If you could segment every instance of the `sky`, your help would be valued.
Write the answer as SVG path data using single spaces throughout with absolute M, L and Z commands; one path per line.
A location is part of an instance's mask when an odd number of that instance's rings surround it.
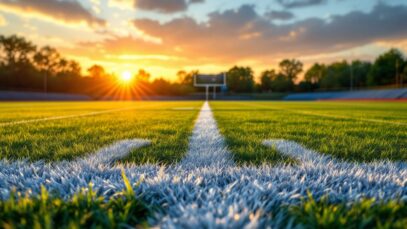
M 397 48 L 407 54 L 407 0 L 204 0 L 0 0 L 0 34 L 7 35 L 17 34 L 25 37 L 40 46 L 49 45 L 55 47 L 65 56 L 81 63 L 84 71 L 93 64 L 103 65 L 108 72 L 119 74 L 126 71 L 135 73 L 140 69 L 144 69 L 151 73 L 154 78 L 162 77 L 172 80 L 176 80 L 176 73 L 180 70 L 198 70 L 203 73 L 217 73 L 226 71 L 234 65 L 251 66 L 257 76 L 266 69 L 278 68 L 278 63 L 285 58 L 295 58 L 301 60 L 306 68 L 315 62 L 326 63 L 343 60 L 361 59 L 370 61 L 390 48 Z

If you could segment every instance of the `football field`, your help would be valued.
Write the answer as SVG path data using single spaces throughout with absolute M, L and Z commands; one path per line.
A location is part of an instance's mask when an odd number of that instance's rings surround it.
M 46 103 L 24 102 L 7 102 L 0 105 L 0 226 L 58 225 L 115 227 L 119 226 L 200 227 L 291 227 L 404 228 L 407 223 L 407 103 L 395 102 L 271 102 L 240 101 L 223 102 L 184 101 L 180 102 L 50 102 Z

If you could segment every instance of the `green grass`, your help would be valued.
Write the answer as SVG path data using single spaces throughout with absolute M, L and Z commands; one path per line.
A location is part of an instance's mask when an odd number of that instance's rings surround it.
M 382 228 L 406 228 L 407 222 L 407 206 L 406 202 L 398 201 L 391 201 L 383 203 L 375 203 L 375 201 L 371 199 L 366 199 L 353 204 L 339 203 L 329 203 L 326 198 L 316 201 L 310 195 L 310 198 L 306 200 L 299 206 L 289 206 L 288 210 L 285 214 L 288 221 L 293 221 L 293 224 L 301 228 L 341 228 L 345 229 Z
M 136 138 L 150 139 L 153 144 L 135 151 L 125 160 L 141 164 L 147 162 L 174 163 L 182 159 L 187 150 L 189 137 L 202 102 L 68 102 L 64 103 L 0 103 L 0 158 L 15 159 L 45 160 L 50 161 L 76 158 L 92 152 L 117 140 Z M 279 138 L 293 140 L 320 152 L 351 161 L 369 161 L 385 159 L 407 161 L 407 103 L 314 102 L 211 102 L 215 117 L 237 163 L 266 163 L 292 162 L 292 160 L 261 144 L 262 140 Z M 0 228 L 54 228 L 58 227 L 75 228 L 108 228 L 146 226 L 146 218 L 151 212 L 150 208 L 134 197 L 133 192 L 124 175 L 126 190 L 107 200 L 96 195 L 91 189 L 85 190 L 65 201 L 44 191 L 39 196 L 29 197 L 16 193 L 12 194 L 8 200 L 0 201 Z M 376 203 L 372 200 L 364 200 L 354 204 L 344 203 L 331 203 L 324 199 L 317 201 L 309 197 L 301 205 L 282 207 L 287 221 L 303 228 L 404 228 L 407 223 L 407 206 L 405 202 L 392 201 L 385 203 Z M 80 117 L 69 117 L 64 119 L 15 124 L 6 124 L 25 120 L 85 114 L 110 110 L 110 112 Z M 194 110 L 173 110 L 180 107 L 194 107 Z
M 275 163 L 279 161 L 290 161 L 271 149 L 262 146 L 262 141 L 266 139 L 284 139 L 296 141 L 307 147 L 322 153 L 333 155 L 339 158 L 352 161 L 367 162 L 386 159 L 394 161 L 407 161 L 407 103 L 339 102 L 211 102 L 215 117 L 218 122 L 219 127 L 234 155 L 235 160 L 241 163 L 253 163 L 257 164 L 262 162 Z
M 122 228 L 147 227 L 146 219 L 151 213 L 151 209 L 136 198 L 129 182 L 123 172 L 123 174 L 126 190 L 115 194 L 115 196 L 107 200 L 95 193 L 90 185 L 88 190 L 83 190 L 68 200 L 62 200 L 61 198 L 51 195 L 43 188 L 40 195 L 31 197 L 15 192 L 11 194 L 10 198 L 4 201 L 0 201 L 0 227 L 3 228 L 99 228 Z
M 136 150 L 126 160 L 141 164 L 147 162 L 173 163 L 183 158 L 187 150 L 188 142 L 194 123 L 202 103 L 198 102 L 98 102 L 73 103 L 5 103 L 0 105 L 0 123 L 13 122 L 47 117 L 86 114 L 93 112 L 110 111 L 106 113 L 80 117 L 70 117 L 65 119 L 41 121 L 28 123 L 12 124 L 0 127 L 0 158 L 15 159 L 43 160 L 52 161 L 65 159 L 70 160 L 94 152 L 102 147 L 112 143 L 117 140 L 139 138 L 147 139 L 152 141 L 152 146 Z M 194 110 L 173 110 L 178 107 L 194 107 Z M 12 120 L 7 116 L 14 116 Z

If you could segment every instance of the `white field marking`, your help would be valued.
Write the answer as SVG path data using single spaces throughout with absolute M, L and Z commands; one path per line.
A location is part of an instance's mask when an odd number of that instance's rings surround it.
M 20 191 L 32 190 L 32 194 L 39 193 L 41 185 L 65 198 L 69 197 L 92 182 L 96 191 L 100 194 L 109 197 L 125 188 L 121 175 L 123 168 L 137 195 L 150 205 L 163 207 L 148 220 L 153 225 L 165 228 L 202 228 L 267 227 L 287 227 L 287 225 L 279 225 L 284 214 L 268 214 L 279 210 L 282 204 L 300 204 L 302 198 L 307 196 L 307 190 L 317 199 L 327 194 L 332 201 L 354 202 L 366 197 L 371 197 L 381 201 L 400 198 L 407 200 L 407 167 L 405 163 L 380 162 L 368 164 L 349 163 L 348 165 L 329 161 L 322 161 L 313 157 L 319 155 L 314 152 L 303 157 L 303 162 L 297 165 L 261 166 L 241 166 L 233 165 L 230 154 L 225 145 L 223 137 L 219 133 L 208 104 L 204 104 L 196 124 L 191 140 L 187 157 L 178 165 L 161 166 L 156 164 L 137 165 L 130 163 L 122 164 L 112 163 L 108 164 L 66 163 L 66 166 L 55 166 L 43 162 L 31 163 L 24 161 L 11 161 L 0 160 L 0 198 L 7 198 L 13 185 Z M 215 152 L 221 153 L 211 158 L 204 154 L 206 149 L 208 154 Z M 292 156 L 305 154 L 295 150 L 289 151 L 291 146 L 287 145 L 289 152 L 298 152 Z M 313 158 L 306 162 L 307 157 Z
M 65 119 L 76 118 L 80 117 L 93 116 L 102 114 L 111 113 L 136 109 L 141 107 L 128 107 L 126 108 L 112 109 L 101 111 L 84 113 L 80 114 L 70 115 L 54 116 L 42 118 L 14 121 L 10 122 L 0 123 L 0 126 L 7 126 L 21 124 L 31 123 L 36 122 L 47 121 Z
M 234 165 L 233 161 L 229 152 L 228 151 L 223 138 L 219 131 L 211 110 L 207 102 L 205 102 L 202 108 L 194 127 L 192 135 L 189 142 L 189 148 L 188 152 L 186 156 L 181 163 L 182 166 L 188 166 L 192 165 L 194 167 L 216 166 L 220 167 L 225 166 L 230 166 Z
M 267 108 L 278 111 L 287 111 L 292 113 L 309 115 L 310 116 L 325 117 L 339 119 L 344 119 L 360 121 L 389 124 L 400 125 L 407 125 L 407 123 L 392 121 L 376 119 L 364 118 L 351 117 L 347 116 L 336 115 L 324 114 L 313 112 L 301 111 L 289 109 L 280 108 L 276 108 L 264 105 L 260 105 L 256 104 L 257 105 L 253 105 L 249 104 L 253 107 L 260 107 Z

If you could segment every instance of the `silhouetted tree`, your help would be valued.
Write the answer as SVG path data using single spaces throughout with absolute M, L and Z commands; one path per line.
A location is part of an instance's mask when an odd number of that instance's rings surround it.
M 271 84 L 271 87 L 272 91 L 277 92 L 286 92 L 293 91 L 294 89 L 294 82 L 289 78 L 287 76 L 280 73 L 276 75 Z
M 136 81 L 139 83 L 145 83 L 149 82 L 151 76 L 152 75 L 143 69 L 140 69 L 136 75 Z
M 0 82 L 2 87 L 32 87 L 37 85 L 36 80 L 35 68 L 32 64 L 31 59 L 37 47 L 30 42 L 25 39 L 25 38 L 14 35 L 8 37 L 0 36 L 0 72 Z
M 193 82 L 194 78 L 195 75 L 199 74 L 199 72 L 198 70 L 194 70 L 189 72 L 187 72 L 183 70 L 179 71 L 177 73 L 178 82 L 183 85 L 193 86 Z
M 312 67 L 307 70 L 304 76 L 304 80 L 312 84 L 318 84 L 323 76 L 326 74 L 326 66 L 322 64 L 316 63 L 312 66 Z
M 349 88 L 350 86 L 350 79 L 351 69 L 349 65 L 346 61 L 341 61 L 343 62 L 337 62 L 333 63 L 327 67 L 326 71 L 326 75 L 323 76 L 320 81 L 320 87 L 323 89 L 342 89 Z
M 289 79 L 293 81 L 297 78 L 297 77 L 303 70 L 303 64 L 299 61 L 294 59 L 290 60 L 286 59 L 279 63 L 280 71 L 280 73 Z
M 253 70 L 249 67 L 242 67 L 234 66 L 234 67 L 230 69 L 227 73 L 227 81 L 228 87 L 230 91 L 239 93 L 244 92 L 252 92 L 254 88 L 254 83 Z
M 98 65 L 94 64 L 96 65 L 93 65 L 89 68 L 87 70 L 89 74 L 90 77 L 97 78 L 101 78 L 105 76 L 106 74 L 105 70 L 102 66 Z
M 396 76 L 396 72 L 401 73 L 404 66 L 404 61 L 402 53 L 396 49 L 390 49 L 389 51 L 381 55 L 377 58 L 372 66 L 370 71 L 368 75 L 367 84 L 370 86 L 386 85 L 393 84 L 397 83 Z
M 407 83 L 407 60 L 404 65 L 405 65 L 403 72 L 401 76 L 400 84 L 403 88 Z
M 60 55 L 56 49 L 48 46 L 44 46 L 46 47 L 43 47 L 35 53 L 34 57 L 34 61 L 37 67 L 43 75 L 43 86 L 44 92 L 48 92 L 48 77 L 57 74 L 57 69 L 60 62 Z
M 352 78 L 354 87 L 363 87 L 367 86 L 367 78 L 371 68 L 371 63 L 369 62 L 357 60 L 356 60 L 352 62 L 350 71 L 353 76 Z
M 10 66 L 10 68 L 15 68 L 17 63 L 26 63 L 30 62 L 30 55 L 34 53 L 36 50 L 36 46 L 31 43 L 31 42 L 26 40 L 25 38 L 14 35 L 7 37 L 0 35 L 0 45 L 1 49 L 4 54 L 4 56 L 2 56 L 1 61 L 6 65 Z
M 276 79 L 276 75 L 277 75 L 274 69 L 270 70 L 267 70 L 263 72 L 262 72 L 260 80 L 261 82 L 261 86 L 260 84 L 261 91 L 265 91 L 267 92 L 272 91 L 272 81 Z
M 34 57 L 34 61 L 36 65 L 40 71 L 43 71 L 48 73 L 48 75 L 56 75 L 61 60 L 61 56 L 60 55 L 56 49 L 48 46 L 44 46 L 46 47 L 43 47 L 35 53 Z

